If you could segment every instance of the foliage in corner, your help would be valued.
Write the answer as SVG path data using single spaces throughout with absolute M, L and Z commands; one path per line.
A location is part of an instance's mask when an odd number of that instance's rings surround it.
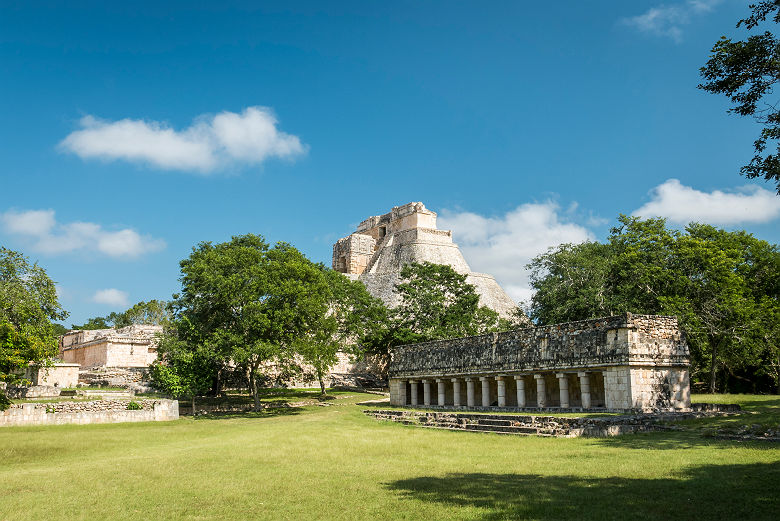
M 741 173 L 749 178 L 763 177 L 768 181 L 775 181 L 778 194 L 780 194 L 780 110 L 775 99 L 769 99 L 773 94 L 773 87 L 780 79 L 780 41 L 768 30 L 760 34 L 753 34 L 745 40 L 734 41 L 724 36 L 712 47 L 710 57 L 704 66 L 700 68 L 700 75 L 706 81 L 698 86 L 709 93 L 726 95 L 734 105 L 728 112 L 742 116 L 752 117 L 764 127 L 754 143 L 754 155 L 750 162 L 741 168 Z M 751 15 L 737 23 L 738 28 L 744 25 L 747 30 L 751 30 L 766 22 L 777 24 L 780 20 L 780 1 L 762 1 L 750 5 Z
M 49 278 L 44 269 L 34 263 L 30 263 L 26 257 L 19 253 L 0 246 L 0 380 L 9 384 L 24 383 L 21 373 L 29 364 L 46 366 L 57 353 L 58 348 L 56 331 L 52 320 L 63 320 L 68 316 L 59 303 L 54 282 Z M 0 389 L 0 410 L 6 409 L 10 402 Z

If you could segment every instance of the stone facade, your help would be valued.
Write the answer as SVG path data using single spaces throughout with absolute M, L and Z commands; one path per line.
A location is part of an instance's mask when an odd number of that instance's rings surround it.
M 128 400 L 98 400 L 82 402 L 65 402 L 48 404 L 44 403 L 29 403 L 12 405 L 8 410 L 0 413 L 0 426 L 54 425 L 67 424 L 80 424 L 175 420 L 179 418 L 178 400 L 144 400 L 139 402 L 141 410 L 128 410 Z
M 71 331 L 60 337 L 60 357 L 64 362 L 79 364 L 82 368 L 101 367 L 148 367 L 157 357 L 155 335 L 162 331 L 162 327 L 155 325 L 132 325 L 119 329 L 85 330 Z
M 73 363 L 55 363 L 49 367 L 43 367 L 31 366 L 26 369 L 25 374 L 25 378 L 31 381 L 33 386 L 44 386 L 64 388 L 69 388 L 77 386 L 79 379 L 79 364 Z
M 674 317 L 625 314 L 618 316 L 455 339 L 402 346 L 392 352 L 389 370 L 391 403 L 401 405 L 515 408 L 603 408 L 613 410 L 674 410 L 690 408 L 689 361 L 688 347 Z
M 503 318 L 509 318 L 517 306 L 515 302 L 508 296 L 491 275 L 472 272 L 457 245 L 453 241 L 451 231 L 437 230 L 436 225 L 436 213 L 429 210 L 420 201 L 393 208 L 390 212 L 380 216 L 372 216 L 360 223 L 355 233 L 338 241 L 333 248 L 332 268 L 364 283 L 371 294 L 383 300 L 388 306 L 393 307 L 399 304 L 399 300 L 393 288 L 400 280 L 400 271 L 404 265 L 415 262 L 427 262 L 448 265 L 458 272 L 467 275 L 467 281 L 475 286 L 480 298 L 480 303 L 498 312 Z

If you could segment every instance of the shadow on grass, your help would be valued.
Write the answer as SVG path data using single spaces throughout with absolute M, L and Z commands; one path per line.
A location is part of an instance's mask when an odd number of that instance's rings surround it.
M 459 473 L 436 477 L 420 477 L 395 481 L 384 485 L 395 492 L 403 499 L 442 504 L 452 507 L 467 507 L 480 509 L 484 520 L 536 518 L 541 519 L 777 519 L 780 501 L 777 491 L 780 486 L 780 463 L 739 465 L 707 465 L 688 469 L 671 478 L 647 479 L 615 478 L 598 478 L 575 476 L 546 476 L 530 474 L 505 474 Z
M 242 419 L 256 419 L 269 418 L 283 416 L 294 416 L 302 413 L 301 408 L 293 407 L 275 407 L 264 409 L 258 412 L 253 411 L 231 412 L 210 412 L 206 414 L 198 414 L 195 421 L 212 420 L 220 420 L 241 418 Z
M 733 448 L 735 444 L 745 445 L 749 444 L 751 449 L 762 450 L 779 450 L 780 446 L 777 442 L 761 440 L 737 441 L 708 436 L 698 431 L 661 431 L 657 432 L 630 434 L 601 438 L 594 438 L 595 442 L 607 448 L 633 449 L 640 450 L 676 450 L 699 447 L 706 447 L 713 450 Z

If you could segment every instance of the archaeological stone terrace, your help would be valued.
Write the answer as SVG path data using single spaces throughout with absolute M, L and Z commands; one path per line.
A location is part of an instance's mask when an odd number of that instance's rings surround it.
M 689 349 L 675 317 L 628 314 L 477 336 L 402 346 L 392 351 L 389 368 L 390 400 L 392 405 L 484 410 L 568 409 L 633 410 L 686 410 L 690 408 Z
M 468 283 L 473 285 L 480 297 L 480 304 L 496 311 L 504 318 L 509 318 L 516 309 L 516 304 L 504 291 L 491 275 L 472 272 L 457 245 L 453 241 L 452 232 L 435 228 L 437 214 L 429 210 L 420 202 L 414 202 L 396 207 L 384 215 L 370 217 L 361 222 L 354 233 L 337 241 L 333 248 L 332 268 L 355 280 L 363 282 L 369 292 L 392 308 L 399 304 L 399 298 L 393 289 L 400 280 L 400 272 L 404 265 L 416 262 L 420 263 L 427 262 L 451 266 L 456 272 L 466 275 Z

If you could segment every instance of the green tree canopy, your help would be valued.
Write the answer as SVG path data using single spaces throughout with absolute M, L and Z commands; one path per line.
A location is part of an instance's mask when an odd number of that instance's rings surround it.
M 94 317 L 87 320 L 88 321 L 81 325 L 72 324 L 71 329 L 78 330 L 90 330 L 116 328 L 120 328 L 136 324 L 141 324 L 164 325 L 170 317 L 170 313 L 167 307 L 168 302 L 154 299 L 146 302 L 142 301 L 137 303 L 130 308 L 121 313 L 113 312 L 104 317 Z
M 466 275 L 457 273 L 451 266 L 426 262 L 406 264 L 401 271 L 402 281 L 396 285 L 395 290 L 401 298 L 401 303 L 394 312 L 396 326 L 408 341 L 422 341 L 461 337 L 509 328 L 509 322 L 500 320 L 497 312 L 479 304 L 479 296 L 474 286 L 468 283 Z
M 683 232 L 668 229 L 663 219 L 648 219 L 620 216 L 620 225 L 612 230 L 607 243 L 564 244 L 537 257 L 529 264 L 532 285 L 536 292 L 533 298 L 531 316 L 541 324 L 587 319 L 626 312 L 676 315 L 687 335 L 692 352 L 692 375 L 696 380 L 708 382 L 711 391 L 716 390 L 718 372 L 722 380 L 742 380 L 753 386 L 756 374 L 770 376 L 778 386 L 778 360 L 777 327 L 768 317 L 774 316 L 780 303 L 780 254 L 778 248 L 743 231 L 730 232 L 707 225 L 692 223 Z
M 172 302 L 174 314 L 173 331 L 186 350 L 198 353 L 199 360 L 208 360 L 214 377 L 229 364 L 237 364 L 246 369 L 256 408 L 260 409 L 259 392 L 259 379 L 263 365 L 272 360 L 292 359 L 295 341 L 302 337 L 327 311 L 328 286 L 323 271 L 288 244 L 280 242 L 271 248 L 261 236 L 249 234 L 235 237 L 229 242 L 214 245 L 209 242 L 200 243 L 180 265 L 182 289 Z
M 324 276 L 328 290 L 321 295 L 325 302 L 327 312 L 319 316 L 315 315 L 304 333 L 294 341 L 294 351 L 303 357 L 304 361 L 313 367 L 323 395 L 326 393 L 324 379 L 327 372 L 337 361 L 337 352 L 342 351 L 361 353 L 359 346 L 362 340 L 370 336 L 386 320 L 387 311 L 381 300 L 371 296 L 361 282 L 350 280 L 343 274 L 318 265 Z
M 712 48 L 710 57 L 699 73 L 705 81 L 698 87 L 710 93 L 727 95 L 734 105 L 728 112 L 756 119 L 763 127 L 758 137 L 754 142 L 754 155 L 749 163 L 741 168 L 741 172 L 748 178 L 764 177 L 767 181 L 775 181 L 778 194 L 780 194 L 780 111 L 777 104 L 777 98 L 773 97 L 773 88 L 780 78 L 780 42 L 771 31 L 767 30 L 762 33 L 749 36 L 746 40 L 733 41 L 723 36 Z M 737 27 L 744 25 L 749 31 L 764 23 L 777 24 L 780 20 L 780 1 L 762 1 L 750 5 L 751 15 L 737 23 Z
M 58 300 L 54 282 L 49 278 L 44 269 L 29 260 L 20 253 L 0 247 L 0 380 L 9 383 L 17 383 L 22 379 L 17 372 L 31 363 L 45 365 L 57 354 L 57 338 L 52 320 L 63 320 L 68 317 Z M 7 408 L 9 403 L 5 394 L 0 389 L 0 410 Z

